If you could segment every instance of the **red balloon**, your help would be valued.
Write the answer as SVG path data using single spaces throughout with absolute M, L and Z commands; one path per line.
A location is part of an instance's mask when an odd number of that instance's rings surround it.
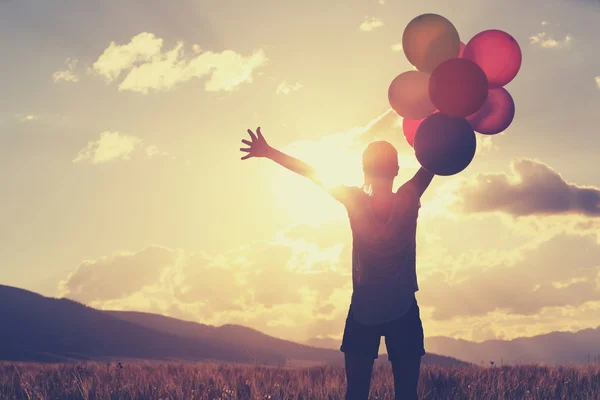
M 422 122 L 417 131 L 414 144 L 415 154 L 422 167 L 434 174 L 444 176 L 453 175 L 460 172 L 466 168 L 474 158 L 477 143 L 475 133 L 466 118 L 456 118 L 450 117 L 440 112 L 431 115 Z
M 515 104 L 509 92 L 504 88 L 499 88 L 490 90 L 486 101 L 479 111 L 467 118 L 471 125 L 475 131 L 484 134 L 491 135 L 499 133 L 505 130 L 512 123 L 515 113 Z
M 476 35 L 468 42 L 464 52 L 464 58 L 471 60 L 480 66 L 486 74 L 488 78 L 490 88 L 497 88 L 502 87 L 514 79 L 520 68 L 522 61 L 522 55 L 520 47 L 517 41 L 510 35 L 504 31 L 496 30 L 487 30 Z
M 411 147 L 414 147 L 414 139 L 418 128 L 425 119 L 425 118 L 417 120 L 413 120 L 404 118 L 402 123 L 402 127 L 404 135 L 407 141 Z M 439 112 L 437 109 L 434 113 Z
M 436 109 L 430 100 L 428 87 L 429 85 L 429 75 L 418 71 L 407 71 L 397 76 L 392 82 L 388 90 L 388 98 L 391 106 L 397 114 L 405 118 L 414 119 L 421 119 L 431 114 Z
M 484 103 L 488 95 L 488 83 L 486 75 L 480 67 L 472 61 L 462 58 L 455 58 L 446 61 L 439 65 L 433 72 L 430 77 L 429 84 L 429 95 L 432 102 L 439 111 L 452 117 L 466 117 L 476 112 Z

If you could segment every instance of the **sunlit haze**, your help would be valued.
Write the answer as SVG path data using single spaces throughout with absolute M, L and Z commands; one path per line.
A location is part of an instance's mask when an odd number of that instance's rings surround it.
M 0 0 L 0 75 L 0 283 L 52 296 L 63 296 L 100 309 L 145 311 L 213 325 L 240 324 L 277 337 L 302 342 L 315 338 L 341 339 L 352 291 L 351 264 L 352 239 L 346 210 L 320 187 L 266 159 L 240 160 L 240 140 L 259 126 L 270 145 L 314 166 L 325 185 L 363 185 L 361 156 L 368 143 L 386 139 L 398 149 L 400 170 L 395 188 L 413 176 L 420 166 L 402 133 L 402 119 L 390 108 L 387 93 L 391 80 L 411 68 L 401 48 L 403 29 L 414 16 L 431 11 L 445 16 L 455 24 L 463 42 L 482 30 L 494 28 L 510 32 L 520 43 L 524 59 L 518 76 L 506 86 L 517 103 L 515 120 L 503 134 L 479 137 L 474 161 L 457 176 L 436 177 L 421 200 L 417 237 L 418 300 L 426 337 L 445 336 L 476 341 L 534 335 L 560 330 L 571 331 L 600 326 L 600 176 L 598 172 L 600 88 L 600 4 L 590 0 L 427 1 L 373 0 L 322 1 L 160 0 L 137 1 Z

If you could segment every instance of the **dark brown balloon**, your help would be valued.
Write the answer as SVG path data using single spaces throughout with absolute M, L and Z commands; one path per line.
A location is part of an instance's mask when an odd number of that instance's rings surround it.
M 448 176 L 456 174 L 462 171 L 470 164 L 474 157 L 477 143 L 474 130 L 465 118 L 455 118 L 439 113 L 435 113 L 425 119 L 418 128 L 414 141 L 415 154 L 422 167 L 434 174 L 442 176 Z
M 448 19 L 436 14 L 423 14 L 413 19 L 407 26 L 404 31 L 402 41 L 403 49 L 406 56 L 410 63 L 415 66 L 418 70 L 426 73 L 430 73 L 440 64 L 449 59 L 458 57 L 460 49 L 460 40 L 459 35 L 455 27 Z

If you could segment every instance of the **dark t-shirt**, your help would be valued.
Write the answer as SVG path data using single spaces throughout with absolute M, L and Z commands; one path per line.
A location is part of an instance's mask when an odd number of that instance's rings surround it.
M 353 290 L 351 307 L 356 320 L 364 324 L 375 324 L 387 322 L 402 317 L 411 306 L 415 292 L 419 290 L 416 275 L 416 230 L 420 200 L 413 184 L 411 180 L 400 187 L 395 194 L 387 222 L 377 218 L 371 205 L 369 196 L 360 188 L 344 186 L 336 189 L 337 197 L 346 207 L 350 221 L 353 237 L 353 255 L 352 268 Z

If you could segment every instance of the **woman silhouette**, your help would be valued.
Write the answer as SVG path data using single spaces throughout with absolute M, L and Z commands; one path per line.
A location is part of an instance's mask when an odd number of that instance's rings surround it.
M 417 385 L 419 377 L 421 356 L 425 354 L 423 330 L 415 294 L 418 289 L 416 274 L 416 228 L 421 196 L 429 185 L 434 175 L 422 168 L 394 193 L 393 182 L 399 171 L 397 151 L 389 142 L 381 141 L 370 143 L 363 154 L 364 185 L 360 188 L 341 185 L 333 188 L 326 187 L 319 179 L 314 168 L 302 161 L 285 154 L 268 145 L 258 127 L 255 133 L 248 129 L 251 140 L 241 140 L 250 147 L 239 149 L 247 153 L 242 160 L 254 157 L 266 157 L 289 169 L 314 181 L 344 205 L 348 213 L 353 237 L 352 267 L 353 291 L 340 351 L 344 352 L 347 383 L 346 400 L 368 400 L 373 364 L 378 355 L 381 336 L 385 337 L 389 360 L 392 366 L 396 399 L 417 399 Z

